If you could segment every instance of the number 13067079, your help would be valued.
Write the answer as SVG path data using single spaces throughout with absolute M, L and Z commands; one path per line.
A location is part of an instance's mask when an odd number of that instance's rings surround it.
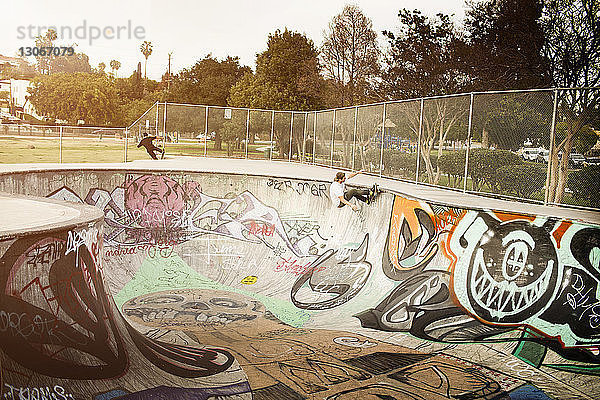
M 20 47 L 19 52 L 21 56 L 49 57 L 52 56 L 74 56 L 75 52 L 73 47 L 55 47 L 52 46 L 48 47 Z

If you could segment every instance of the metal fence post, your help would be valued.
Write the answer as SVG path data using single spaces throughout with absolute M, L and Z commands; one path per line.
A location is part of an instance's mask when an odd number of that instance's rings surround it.
M 163 122 L 163 152 L 166 151 L 166 144 L 167 132 L 166 128 L 167 116 L 167 102 L 164 103 Z
M 247 160 L 248 156 L 249 136 L 249 132 L 250 116 L 250 109 L 247 110 L 246 130 L 246 134 L 245 151 L 245 157 Z
M 306 135 L 308 120 L 308 112 L 305 112 L 304 115 L 303 135 L 302 152 L 301 163 L 304 163 L 306 155 Z
M 59 131 L 59 163 L 62 163 L 62 146 L 63 132 L 63 128 L 64 127 L 60 126 Z
M 468 124 L 468 128 L 466 144 L 467 145 L 465 157 L 464 181 L 463 188 L 463 192 L 466 192 L 467 188 L 468 170 L 469 155 L 470 149 L 472 130 L 472 117 L 473 111 L 474 95 L 472 92 L 470 95 L 470 104 Z
M 352 156 L 352 170 L 356 169 L 355 168 L 355 164 L 356 146 L 356 135 L 357 131 L 358 113 L 358 106 L 355 106 L 354 121 L 353 139 Z
M 269 159 L 270 161 L 272 160 L 273 146 L 274 126 L 275 111 L 273 110 L 272 110 L 271 126 L 270 145 Z
M 291 113 L 290 130 L 289 145 L 288 162 L 291 162 L 292 145 L 293 135 L 293 128 L 294 116 L 294 112 L 292 111 Z
M 155 136 L 159 137 L 159 131 L 158 127 L 159 121 L 159 104 L 160 104 L 157 100 L 156 105 L 156 109 L 155 126 Z
M 383 151 L 384 147 L 385 131 L 386 108 L 386 103 L 383 104 L 382 121 L 382 131 L 381 136 L 380 157 L 379 176 L 381 177 L 382 176 L 383 164 Z
M 419 181 L 420 155 L 421 139 L 422 134 L 423 116 L 424 103 L 424 99 L 421 99 L 420 110 L 419 130 L 418 135 L 417 150 L 416 171 L 416 175 L 415 182 L 418 183 Z
M 333 162 L 334 144 L 335 127 L 336 117 L 336 111 L 334 108 L 333 112 L 332 125 L 331 148 L 330 157 L 330 166 L 333 166 Z
M 124 161 L 126 164 L 127 160 L 128 154 L 127 155 L 128 147 L 128 130 L 129 129 L 125 128 L 125 139 L 124 156 Z
M 547 205 L 550 199 L 550 188 L 551 176 L 552 170 L 551 169 L 552 157 L 554 148 L 555 134 L 555 129 L 557 112 L 558 96 L 558 91 L 556 88 L 554 91 L 554 95 L 553 112 L 551 129 L 550 134 L 550 141 L 548 161 L 547 170 L 547 175 L 545 189 L 544 205 Z M 568 158 L 568 155 L 562 155 Z
M 209 106 L 206 106 L 205 115 L 205 125 L 204 144 L 204 157 L 208 156 L 207 155 L 207 145 L 208 125 L 208 120 L 209 110 Z
M 315 110 L 314 114 L 313 133 L 313 140 L 312 159 L 312 163 L 314 166 L 316 158 L 315 152 L 316 146 L 316 137 L 317 117 L 317 113 Z

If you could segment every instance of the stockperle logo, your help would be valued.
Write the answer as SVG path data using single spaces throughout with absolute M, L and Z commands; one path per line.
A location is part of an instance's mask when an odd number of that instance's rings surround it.
M 52 30 L 55 32 L 58 40 L 86 40 L 91 46 L 94 41 L 104 39 L 108 40 L 123 39 L 127 40 L 132 39 L 141 40 L 146 38 L 146 31 L 144 27 L 139 25 L 134 25 L 130 19 L 126 24 L 120 25 L 106 25 L 102 26 L 90 24 L 84 19 L 81 24 L 76 26 L 68 25 L 50 25 L 46 26 L 40 25 L 22 25 L 17 27 L 17 40 L 28 39 L 34 40 L 39 37 L 45 35 L 47 31 Z

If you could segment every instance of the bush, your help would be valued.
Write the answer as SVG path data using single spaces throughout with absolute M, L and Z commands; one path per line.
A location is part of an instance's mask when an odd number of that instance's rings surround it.
M 574 199 L 581 201 L 592 207 L 600 207 L 600 192 L 598 189 L 598 184 L 600 181 L 600 166 L 596 165 L 592 166 L 588 166 L 576 171 L 570 173 L 567 178 L 567 187 L 572 190 Z
M 523 161 L 518 155 L 506 150 L 475 149 L 470 152 L 469 159 L 468 173 L 472 180 L 474 190 L 480 190 L 483 184 L 487 184 L 492 191 L 497 192 L 500 190 L 499 184 L 502 180 L 497 174 L 500 169 L 505 166 L 523 165 Z
M 462 150 L 458 151 L 453 151 L 449 153 L 444 154 L 438 158 L 438 163 L 441 172 L 447 175 L 453 179 L 449 179 L 452 186 L 457 186 L 464 176 L 465 170 L 464 172 L 465 166 L 466 150 Z
M 531 198 L 531 195 L 543 189 L 546 179 L 546 171 L 545 166 L 532 163 L 524 163 L 519 165 L 505 165 L 499 168 L 495 175 L 499 189 L 506 194 L 513 194 L 523 198 Z
M 383 154 L 384 174 L 409 179 L 414 179 L 415 175 L 417 159 L 416 153 L 408 153 L 397 150 L 389 150 L 385 149 Z M 380 149 L 371 149 L 367 151 L 367 156 L 375 165 L 379 165 L 380 159 Z M 426 170 L 424 161 L 421 158 L 419 169 L 421 173 L 425 173 Z M 437 160 L 435 156 L 430 157 L 434 170 L 437 165 Z

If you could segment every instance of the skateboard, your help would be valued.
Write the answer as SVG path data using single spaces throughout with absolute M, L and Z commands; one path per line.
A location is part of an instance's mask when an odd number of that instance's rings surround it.
M 376 183 L 374 184 L 373 184 L 372 188 L 369 189 L 368 204 L 371 204 L 381 192 L 381 191 Z

